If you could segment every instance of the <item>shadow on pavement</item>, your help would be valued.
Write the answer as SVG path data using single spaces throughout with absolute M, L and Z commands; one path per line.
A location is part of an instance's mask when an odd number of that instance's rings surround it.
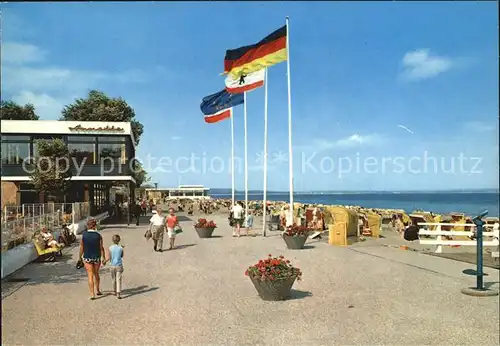
M 147 285 L 143 285 L 133 288 L 125 289 L 121 292 L 122 294 L 122 299 L 124 299 L 137 295 L 157 290 L 160 288 L 158 287 L 150 287 L 149 289 Z
M 294 290 L 293 288 L 291 291 L 291 300 L 307 298 L 305 297 L 311 297 L 312 295 L 312 293 L 308 291 Z
M 164 252 L 172 251 L 177 250 L 178 250 L 194 246 L 197 244 L 183 244 L 181 245 L 176 245 L 176 247 L 175 248 L 170 250 L 170 249 L 167 248 L 162 250 Z
M 3 280 L 2 281 L 2 299 L 6 298 L 22 287 L 32 285 L 57 284 L 76 283 L 86 279 L 87 275 L 84 269 L 76 270 L 76 260 L 72 258 L 72 254 L 63 254 L 63 257 L 56 257 L 56 262 L 49 262 L 41 263 L 33 262 Z
M 304 245 L 303 249 L 314 249 L 315 247 L 316 246 L 308 245 Z
M 496 281 L 497 282 L 484 282 L 484 288 L 489 289 L 490 289 L 494 286 L 499 284 L 500 282 Z
M 187 216 L 183 215 L 177 215 L 178 221 L 180 222 L 193 221 L 193 219 Z
M 186 248 L 191 247 L 197 245 L 195 244 L 183 244 L 181 245 L 177 245 L 173 250 Z

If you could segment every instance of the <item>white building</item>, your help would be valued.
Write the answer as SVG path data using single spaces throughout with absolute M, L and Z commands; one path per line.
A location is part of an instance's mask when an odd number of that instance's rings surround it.
M 210 199 L 209 193 L 210 189 L 205 187 L 202 185 L 180 185 L 176 188 L 149 188 L 145 189 L 147 195 L 151 198 L 158 198 L 179 199 L 183 198 L 190 199 Z
M 93 210 L 99 210 L 105 207 L 110 201 L 110 188 L 117 183 L 123 184 L 130 192 L 135 190 L 135 182 L 133 171 L 135 164 L 135 142 L 130 122 L 122 122 L 35 120 L 1 120 L 1 160 L 2 204 L 6 203 L 21 204 L 30 203 L 47 202 L 47 196 L 36 193 L 30 183 L 30 176 L 33 169 L 33 158 L 37 156 L 37 145 L 38 141 L 57 139 L 64 141 L 68 149 L 73 173 L 71 179 L 72 184 L 66 194 L 66 202 L 74 202 L 89 201 Z

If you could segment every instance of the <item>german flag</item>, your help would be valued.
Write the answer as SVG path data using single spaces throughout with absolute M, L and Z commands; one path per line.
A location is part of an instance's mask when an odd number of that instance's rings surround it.
M 226 51 L 224 63 L 224 74 L 231 74 L 234 79 L 240 77 L 287 60 L 287 30 L 286 25 L 272 33 L 258 43 Z

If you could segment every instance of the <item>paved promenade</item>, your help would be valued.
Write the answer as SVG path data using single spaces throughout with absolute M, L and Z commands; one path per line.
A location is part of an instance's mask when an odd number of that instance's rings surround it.
M 233 238 L 225 217 L 213 216 L 219 226 L 212 239 L 198 239 L 190 221 L 182 221 L 184 232 L 178 238 L 178 249 L 161 253 L 152 252 L 152 243 L 143 238 L 146 226 L 110 226 L 102 231 L 106 247 L 110 245 L 112 234 L 119 233 L 125 246 L 124 299 L 120 300 L 107 294 L 111 288 L 111 281 L 107 266 L 102 271 L 102 289 L 106 295 L 94 301 L 89 301 L 85 271 L 75 269 L 77 246 L 56 263 L 31 264 L 16 273 L 3 285 L 2 304 L 2 344 L 115 345 L 144 344 L 151 345 L 431 345 L 497 345 L 499 333 L 499 297 L 478 298 L 462 295 L 459 289 L 474 285 L 474 278 L 463 275 L 461 270 L 473 267 L 468 264 L 388 247 L 367 244 L 346 248 L 333 247 L 323 242 L 309 241 L 306 250 L 286 250 L 283 240 L 274 231 L 269 237 Z M 250 281 L 244 274 L 246 267 L 269 254 L 286 256 L 303 271 L 303 281 L 294 284 L 294 299 L 283 302 L 265 302 L 259 299 Z M 487 285 L 498 288 L 498 270 L 488 269 Z M 25 282 L 12 282 L 12 279 L 30 279 Z

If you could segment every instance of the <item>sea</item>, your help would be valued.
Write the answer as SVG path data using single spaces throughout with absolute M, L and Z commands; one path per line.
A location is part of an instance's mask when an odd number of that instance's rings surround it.
M 455 212 L 465 213 L 466 215 L 473 216 L 480 214 L 483 210 L 488 210 L 488 216 L 499 217 L 499 194 L 492 192 L 435 192 L 423 193 L 419 192 L 415 193 L 404 192 L 356 193 L 350 192 L 348 193 L 294 193 L 294 201 L 303 203 L 335 205 L 353 205 L 368 208 L 395 209 L 402 209 L 409 213 L 416 210 L 431 211 L 435 213 L 444 214 Z M 289 194 L 282 192 L 268 192 L 267 199 L 271 201 L 289 201 Z M 248 200 L 263 200 L 263 192 L 249 192 Z M 231 198 L 231 193 L 224 192 L 222 193 L 209 193 L 212 198 Z M 245 193 L 238 191 L 235 196 L 237 200 L 245 200 Z

